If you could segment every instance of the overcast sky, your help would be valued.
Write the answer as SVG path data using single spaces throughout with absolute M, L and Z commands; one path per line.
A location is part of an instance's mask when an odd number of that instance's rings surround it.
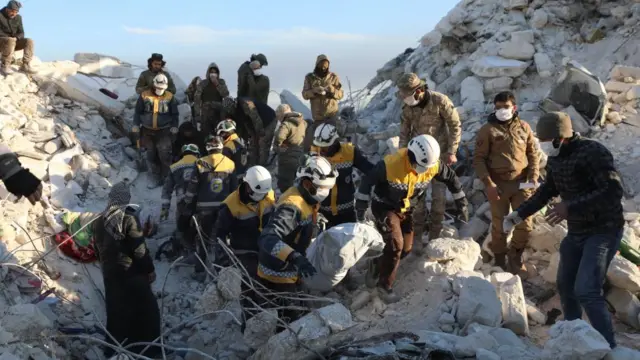
M 201 1 L 136 0 L 84 1 L 77 0 L 51 1 L 24 0 L 21 11 L 27 36 L 35 40 L 37 56 L 46 61 L 72 59 L 75 52 L 96 52 L 114 56 L 131 63 L 143 65 L 152 52 L 162 53 L 170 69 L 178 74 L 187 83 L 195 76 L 203 76 L 207 65 L 213 61 L 218 64 L 232 91 L 236 89 L 236 72 L 239 65 L 254 53 L 264 53 L 270 62 L 263 72 L 270 77 L 272 89 L 277 90 L 284 88 L 297 92 L 301 91 L 304 75 L 312 70 L 317 54 L 324 53 L 330 57 L 332 70 L 338 73 L 346 87 L 348 77 L 354 90 L 364 87 L 384 63 L 409 47 L 416 47 L 421 36 L 430 30 L 458 1 L 452 0 L 397 0 L 393 1 L 337 0 L 310 1 L 290 0 L 263 1 L 249 0 L 234 2 L 213 0 Z

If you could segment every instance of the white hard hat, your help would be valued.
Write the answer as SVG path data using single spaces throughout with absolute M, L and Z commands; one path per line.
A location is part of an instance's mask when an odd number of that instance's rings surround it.
M 321 156 L 314 154 L 308 156 L 303 166 L 298 168 L 296 174 L 296 179 L 309 178 L 314 185 L 320 188 L 333 188 L 337 179 L 338 173 L 332 166 L 328 160 Z
M 205 147 L 208 152 L 215 151 L 222 151 L 224 146 L 222 138 L 218 136 L 212 136 L 212 135 L 207 138 L 206 142 Z
M 315 129 L 313 140 L 313 145 L 320 147 L 327 147 L 333 145 L 335 141 L 339 138 L 336 127 L 330 124 L 322 124 Z
M 429 135 L 419 135 L 410 140 L 408 144 L 408 151 L 413 154 L 418 165 L 424 168 L 429 168 L 437 164 L 440 156 L 440 147 L 435 138 Z
M 236 131 L 236 122 L 230 119 L 227 119 L 222 121 L 216 126 L 216 134 L 219 135 L 222 133 L 227 132 Z
M 153 84 L 154 88 L 162 90 L 166 90 L 168 87 L 168 79 L 165 74 L 159 73 L 161 74 L 156 75 L 153 80 Z
M 248 169 L 243 179 L 249 186 L 254 193 L 263 195 L 267 193 L 272 190 L 272 178 L 270 172 L 265 168 L 261 166 L 254 166 Z

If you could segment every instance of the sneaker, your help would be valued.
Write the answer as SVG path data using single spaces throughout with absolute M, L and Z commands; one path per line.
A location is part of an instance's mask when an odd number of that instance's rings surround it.
M 365 279 L 365 283 L 367 287 L 371 288 L 375 288 L 377 284 L 379 277 L 379 268 L 377 264 L 377 259 L 372 259 L 370 260 L 369 261 L 368 268 Z
M 389 289 L 378 288 L 378 293 L 380 298 L 384 303 L 389 304 L 395 303 L 399 301 L 401 297 L 391 289 L 387 290 Z
M 20 68 L 20 72 L 21 71 L 27 74 L 33 74 L 37 73 L 30 64 L 31 63 L 25 63 L 27 64 L 23 64 Z

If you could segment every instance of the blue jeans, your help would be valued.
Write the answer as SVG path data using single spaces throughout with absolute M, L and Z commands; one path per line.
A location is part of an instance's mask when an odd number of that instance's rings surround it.
M 565 320 L 582 319 L 582 308 L 585 311 L 592 326 L 603 335 L 613 349 L 616 346 L 611 317 L 606 304 L 603 287 L 609 265 L 619 247 L 622 237 L 623 229 L 609 233 L 597 234 L 568 234 L 563 240 L 560 246 L 560 260 L 557 278 L 558 291 L 561 299 Z

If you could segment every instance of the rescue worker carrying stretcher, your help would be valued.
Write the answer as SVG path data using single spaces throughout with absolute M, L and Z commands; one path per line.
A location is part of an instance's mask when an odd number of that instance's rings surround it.
M 440 148 L 435 138 L 429 135 L 420 135 L 410 140 L 407 148 L 400 149 L 397 153 L 385 156 L 362 181 L 356 194 L 356 208 L 358 220 L 362 222 L 372 196 L 371 209 L 378 229 L 383 237 L 385 244 L 383 255 L 370 263 L 366 281 L 369 287 L 374 287 L 376 279 L 380 294 L 385 302 L 390 303 L 400 300 L 392 289 L 400 261 L 411 252 L 413 245 L 413 224 L 412 211 L 418 201 L 425 201 L 426 189 L 433 178 L 445 183 L 451 193 L 463 220 L 468 221 L 468 204 L 460 182 L 454 171 L 440 160 Z M 371 191 L 374 186 L 373 195 Z
M 185 241 L 185 234 L 189 229 L 190 219 L 193 214 L 193 206 L 187 207 L 183 207 L 183 202 L 187 189 L 196 161 L 200 157 L 200 153 L 196 144 L 187 144 L 182 147 L 182 158 L 170 166 L 170 172 L 164 183 L 162 193 L 162 204 L 160 220 L 168 220 L 172 194 L 175 189 L 176 197 L 176 215 L 177 229 L 174 234 L 172 245 L 174 251 L 189 248 Z
M 227 119 L 220 122 L 216 127 L 216 134 L 223 139 L 223 154 L 229 158 L 234 162 L 236 169 L 236 175 L 239 180 L 245 174 L 248 161 L 248 152 L 243 139 L 239 137 L 236 131 L 236 122 L 230 119 Z
M 275 292 L 295 292 L 300 276 L 307 277 L 315 274 L 316 270 L 305 256 L 307 248 L 311 241 L 317 219 L 319 204 L 327 198 L 336 181 L 338 174 L 326 159 L 315 154 L 307 158 L 304 164 L 298 170 L 296 176 L 296 184 L 290 188 L 280 197 L 271 220 L 264 229 L 258 240 L 259 253 L 258 276 L 265 286 Z M 289 311 L 281 314 L 292 322 L 297 316 L 296 312 Z M 288 300 L 281 298 L 277 298 L 272 301 L 280 302 Z
M 220 206 L 227 196 L 237 188 L 235 173 L 235 166 L 233 161 L 222 154 L 223 146 L 221 137 L 213 137 L 206 145 L 209 154 L 197 160 L 194 165 L 182 206 L 187 207 L 191 206 L 195 203 L 195 213 L 202 234 L 210 234 L 217 217 Z M 196 239 L 197 230 L 191 240 L 191 251 L 196 250 L 201 260 L 205 261 L 207 254 L 207 249 L 204 243 L 206 239 Z M 196 278 L 204 280 L 204 268 L 201 262 L 196 259 Z

